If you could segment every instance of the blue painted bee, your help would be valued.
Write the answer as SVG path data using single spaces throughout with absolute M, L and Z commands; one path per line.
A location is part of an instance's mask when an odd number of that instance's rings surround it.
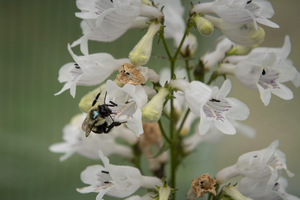
M 106 100 L 107 91 L 104 98 L 104 104 L 100 105 L 96 105 L 96 104 L 101 93 L 102 92 L 98 93 L 96 97 L 92 103 L 92 107 L 89 111 L 86 118 L 83 123 L 82 126 L 82 130 L 86 133 L 86 137 L 88 137 L 91 131 L 92 131 L 99 134 L 104 133 L 109 133 L 113 127 L 121 125 L 123 123 L 127 123 L 125 122 L 116 122 L 112 119 L 111 114 L 114 114 L 110 108 L 110 107 L 114 107 L 118 106 L 117 104 L 111 101 L 109 103 L 111 104 L 105 104 L 105 98 Z M 112 121 L 112 123 L 108 124 L 107 119 L 105 118 L 110 117 Z

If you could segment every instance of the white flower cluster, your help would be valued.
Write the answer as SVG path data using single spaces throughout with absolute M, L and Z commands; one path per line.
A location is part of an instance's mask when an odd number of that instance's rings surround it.
M 69 89 L 71 95 L 75 98 L 77 85 L 98 87 L 80 99 L 79 107 L 84 113 L 75 116 L 63 130 L 63 143 L 50 145 L 50 151 L 64 154 L 59 160 L 64 161 L 75 153 L 93 159 L 101 159 L 103 165 L 88 166 L 81 174 L 81 180 L 89 186 L 76 190 L 81 193 L 98 192 L 96 199 L 101 200 L 105 195 L 132 200 L 148 199 L 167 200 L 176 186 L 176 170 L 183 158 L 192 152 L 202 142 L 212 143 L 219 142 L 225 135 L 234 135 L 238 131 L 252 139 L 257 132 L 252 128 L 237 122 L 247 120 L 251 110 L 240 100 L 228 96 L 233 85 L 226 75 L 235 75 L 242 84 L 250 89 L 259 91 L 263 103 L 268 106 L 272 93 L 286 100 L 294 98 L 292 91 L 281 83 L 292 81 L 296 87 L 300 87 L 300 74 L 288 58 L 291 48 L 290 38 L 286 36 L 284 46 L 280 48 L 256 47 L 264 40 L 265 32 L 258 24 L 262 24 L 274 28 L 280 28 L 277 24 L 269 20 L 274 14 L 271 3 L 266 0 L 219 0 L 193 5 L 189 12 L 189 17 L 186 24 L 184 18 L 184 8 L 179 0 L 77 0 L 76 5 L 80 11 L 74 14 L 82 20 L 81 25 L 83 35 L 67 47 L 74 61 L 64 65 L 60 68 L 58 81 L 65 84 L 56 96 Z M 220 171 L 216 177 L 217 184 L 223 184 L 233 177 L 241 175 L 246 176 L 235 187 L 223 187 L 221 192 L 214 189 L 215 180 L 205 173 L 205 181 L 194 181 L 188 196 L 197 197 L 207 194 L 216 195 L 215 200 L 221 199 L 224 194 L 234 199 L 250 199 L 288 199 L 297 198 L 284 192 L 286 180 L 280 177 L 283 168 L 290 176 L 294 175 L 287 170 L 284 153 L 276 149 L 280 142 L 275 141 L 266 149 L 242 155 L 236 164 Z M 146 33 L 128 54 L 128 58 L 117 58 L 107 53 L 88 54 L 88 41 L 110 42 L 119 38 L 130 28 L 148 29 Z M 191 34 L 192 28 L 196 28 L 202 36 L 210 36 L 217 28 L 224 34 L 214 50 L 198 58 L 199 63 L 192 66 L 193 58 L 198 56 L 196 52 L 199 45 L 195 36 Z M 164 46 L 171 68 L 163 68 L 159 75 L 152 69 L 145 66 L 151 58 L 153 41 L 157 35 Z M 132 162 L 136 167 L 111 165 L 107 157 L 113 154 L 118 155 Z M 154 176 L 143 176 L 141 172 L 140 157 L 146 156 L 150 170 Z M 171 159 L 170 187 L 159 178 L 165 177 L 165 164 Z M 219 76 L 226 77 L 220 88 L 211 84 Z M 141 187 L 151 190 L 142 197 L 133 194 Z M 166 39 L 173 39 L 176 48 L 175 52 L 168 47 Z M 184 59 L 186 67 L 174 66 L 178 59 Z M 72 49 L 79 45 L 82 55 L 75 55 Z M 118 72 L 115 80 L 108 79 L 114 72 Z M 206 74 L 211 74 L 210 81 L 205 80 Z M 156 56 L 162 59 L 166 56 Z M 194 129 L 191 124 L 197 124 Z

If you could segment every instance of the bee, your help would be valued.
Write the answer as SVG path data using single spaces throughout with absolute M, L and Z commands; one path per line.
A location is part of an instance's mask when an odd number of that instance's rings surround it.
M 96 104 L 101 93 L 101 92 L 97 94 L 97 95 L 92 103 L 92 107 L 89 111 L 82 125 L 82 130 L 86 133 L 86 137 L 88 137 L 91 131 L 92 131 L 99 134 L 104 133 L 109 133 L 113 127 L 121 125 L 123 123 L 127 123 L 125 122 L 116 122 L 112 119 L 111 115 L 114 114 L 110 108 L 110 107 L 114 107 L 118 106 L 117 104 L 111 101 L 109 103 L 111 104 L 105 104 L 105 101 L 107 93 L 106 91 L 104 99 L 104 104 L 100 105 L 96 105 Z M 105 118 L 110 117 L 112 121 L 112 123 L 108 124 L 107 119 Z

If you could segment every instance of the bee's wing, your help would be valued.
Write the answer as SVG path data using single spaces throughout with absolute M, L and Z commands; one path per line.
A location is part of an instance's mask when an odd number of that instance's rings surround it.
M 91 131 L 94 124 L 93 122 L 92 124 L 88 122 L 90 121 L 88 117 L 87 117 L 82 124 L 82 130 L 86 133 L 86 137 L 88 137 Z

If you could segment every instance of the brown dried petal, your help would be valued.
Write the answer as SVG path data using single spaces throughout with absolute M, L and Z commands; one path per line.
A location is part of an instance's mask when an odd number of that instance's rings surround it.
M 191 189 L 196 196 L 197 198 L 202 197 L 206 194 L 208 193 L 212 193 L 212 194 L 216 195 L 215 187 L 214 186 L 216 183 L 215 179 L 211 178 L 208 174 L 204 174 L 200 176 L 196 179 L 193 179 L 191 185 Z
M 137 85 L 142 84 L 146 82 L 147 80 L 147 79 L 144 74 L 145 74 L 145 72 L 144 68 L 140 67 L 137 67 L 128 63 L 123 64 L 119 70 L 119 74 L 117 76 L 117 81 L 118 79 L 119 83 Z

